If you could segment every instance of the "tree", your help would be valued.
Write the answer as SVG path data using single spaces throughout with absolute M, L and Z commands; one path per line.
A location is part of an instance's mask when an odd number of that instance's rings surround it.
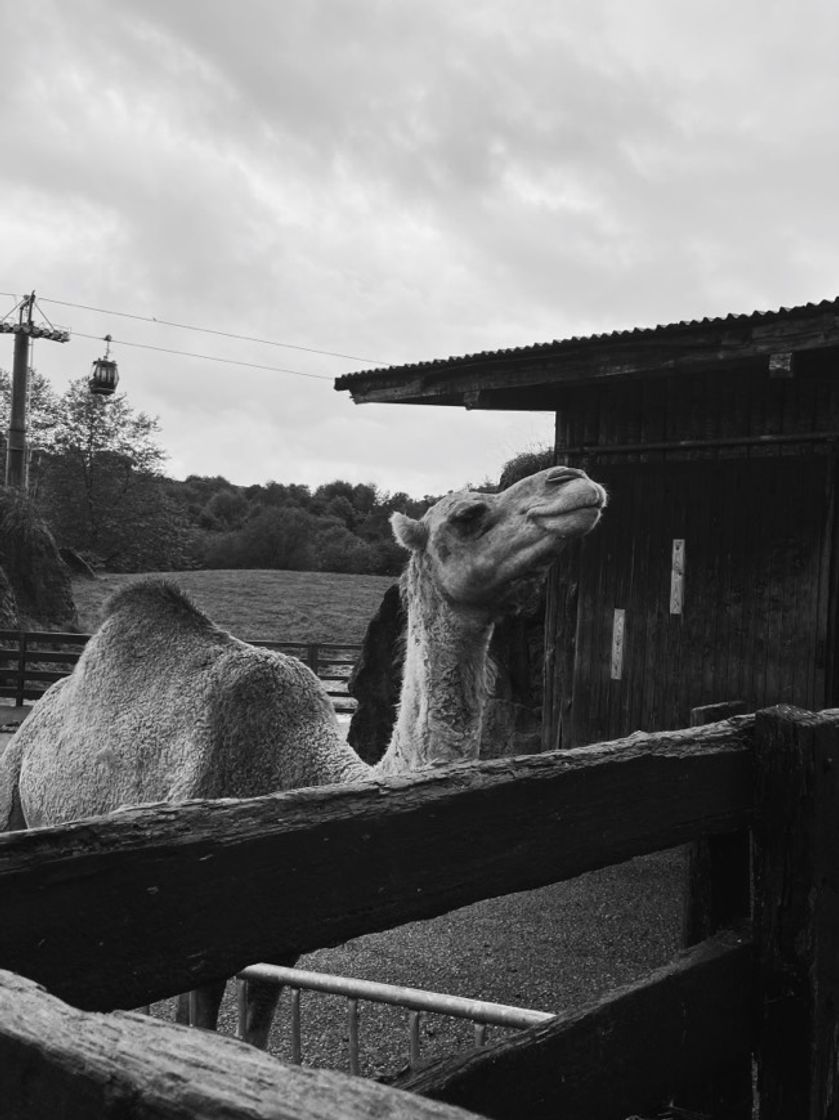
M 280 507 L 293 506 L 304 509 L 309 510 L 312 503 L 312 495 L 308 486 L 303 484 L 282 484 L 272 480 L 263 485 L 255 485 L 245 488 L 244 493 L 247 500 L 256 505 L 260 505 Z
M 43 455 L 51 450 L 61 405 L 59 399 L 49 381 L 33 367 L 28 373 L 27 442 L 29 450 L 30 493 L 37 494 Z M 0 478 L 4 472 L 7 441 L 11 415 L 12 377 L 6 370 L 0 369 Z
M 316 548 L 318 567 L 324 571 L 344 573 L 369 573 L 375 571 L 378 561 L 376 547 L 361 539 L 339 522 L 327 522 L 317 537 Z
M 59 399 L 49 381 L 35 369 L 30 368 L 28 380 L 28 402 L 27 407 L 28 429 L 27 440 L 33 451 L 41 452 L 50 449 L 60 409 Z M 0 369 L 0 437 L 5 445 L 11 417 L 12 378 L 5 369 Z
M 233 568 L 254 568 L 314 571 L 317 567 L 314 544 L 319 520 L 308 513 L 293 507 L 280 508 L 262 507 L 236 532 L 220 535 L 208 546 L 204 560 L 206 567 Z
M 199 513 L 199 523 L 202 528 L 213 530 L 230 531 L 240 528 L 245 520 L 248 513 L 248 503 L 245 497 L 238 489 L 229 487 L 216 491 Z
M 123 394 L 109 398 L 90 394 L 85 378 L 72 382 L 61 399 L 37 499 L 60 544 L 74 547 L 115 571 L 169 567 L 186 548 L 183 510 L 164 489 L 160 467 L 166 455 L 153 438 L 159 430 L 158 419 L 133 411 Z
M 198 521 L 200 515 L 211 498 L 219 491 L 232 489 L 232 485 L 223 476 L 201 476 L 190 474 L 184 481 L 178 482 L 172 480 L 172 485 L 176 486 L 191 518 Z
M 108 453 L 120 457 L 133 470 L 143 473 L 158 473 L 166 455 L 152 437 L 161 429 L 157 418 L 133 411 L 124 394 L 108 397 L 90 394 L 85 377 L 72 382 L 61 399 L 59 416 L 53 439 L 53 447 L 58 453 L 67 454 L 75 458 L 88 476 L 93 477 L 96 472 L 98 455 Z

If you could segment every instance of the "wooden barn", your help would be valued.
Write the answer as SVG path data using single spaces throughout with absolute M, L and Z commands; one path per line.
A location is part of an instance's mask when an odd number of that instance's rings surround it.
M 357 401 L 555 412 L 555 461 L 583 467 L 610 490 L 610 505 L 598 530 L 564 554 L 551 576 L 546 613 L 544 748 L 550 749 L 617 737 L 637 729 L 652 731 L 686 726 L 692 707 L 740 699 L 753 709 L 784 702 L 815 710 L 839 706 L 836 461 L 839 432 L 839 299 L 816 304 L 617 332 L 349 374 L 335 382 Z

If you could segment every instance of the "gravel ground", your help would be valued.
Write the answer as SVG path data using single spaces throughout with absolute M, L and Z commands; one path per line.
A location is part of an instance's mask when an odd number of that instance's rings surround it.
M 573 1008 L 670 960 L 679 949 L 684 876 L 682 849 L 641 858 L 546 888 L 482 902 L 440 918 L 354 939 L 342 946 L 306 955 L 297 963 L 302 968 L 549 1011 Z M 318 993 L 302 993 L 303 1064 L 338 1069 L 349 1068 L 345 999 Z M 407 1012 L 393 1007 L 361 1003 L 360 1024 L 361 1073 L 370 1076 L 393 1074 L 407 1063 Z M 423 1058 L 442 1056 L 473 1045 L 471 1023 L 423 1014 L 420 1040 Z M 283 994 L 268 1045 L 271 1053 L 286 1060 L 290 1058 L 288 993 Z M 235 985 L 229 984 L 219 1029 L 235 1034 Z M 155 1005 L 153 1013 L 167 1018 L 173 1016 L 174 1002 Z M 501 1037 L 503 1030 L 490 1027 L 488 1039 Z

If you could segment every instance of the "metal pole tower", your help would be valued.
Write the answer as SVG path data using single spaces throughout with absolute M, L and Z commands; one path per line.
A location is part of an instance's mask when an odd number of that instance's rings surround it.
M 27 425 L 28 384 L 31 344 L 36 337 L 59 342 L 69 342 L 69 331 L 51 325 L 43 326 L 33 321 L 33 311 L 35 307 L 35 291 L 22 299 L 19 303 L 0 323 L 0 333 L 14 334 L 14 350 L 10 424 L 8 432 L 5 471 L 5 485 L 25 492 L 28 485 L 28 469 L 26 435 Z M 16 311 L 19 317 L 17 322 L 9 321 Z

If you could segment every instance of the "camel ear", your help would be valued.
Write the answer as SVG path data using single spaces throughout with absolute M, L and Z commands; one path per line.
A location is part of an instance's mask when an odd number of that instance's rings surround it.
M 403 513 L 395 512 L 391 515 L 390 522 L 395 539 L 403 547 L 410 551 L 417 551 L 423 548 L 427 541 L 429 533 L 427 525 L 421 521 L 412 519 Z

